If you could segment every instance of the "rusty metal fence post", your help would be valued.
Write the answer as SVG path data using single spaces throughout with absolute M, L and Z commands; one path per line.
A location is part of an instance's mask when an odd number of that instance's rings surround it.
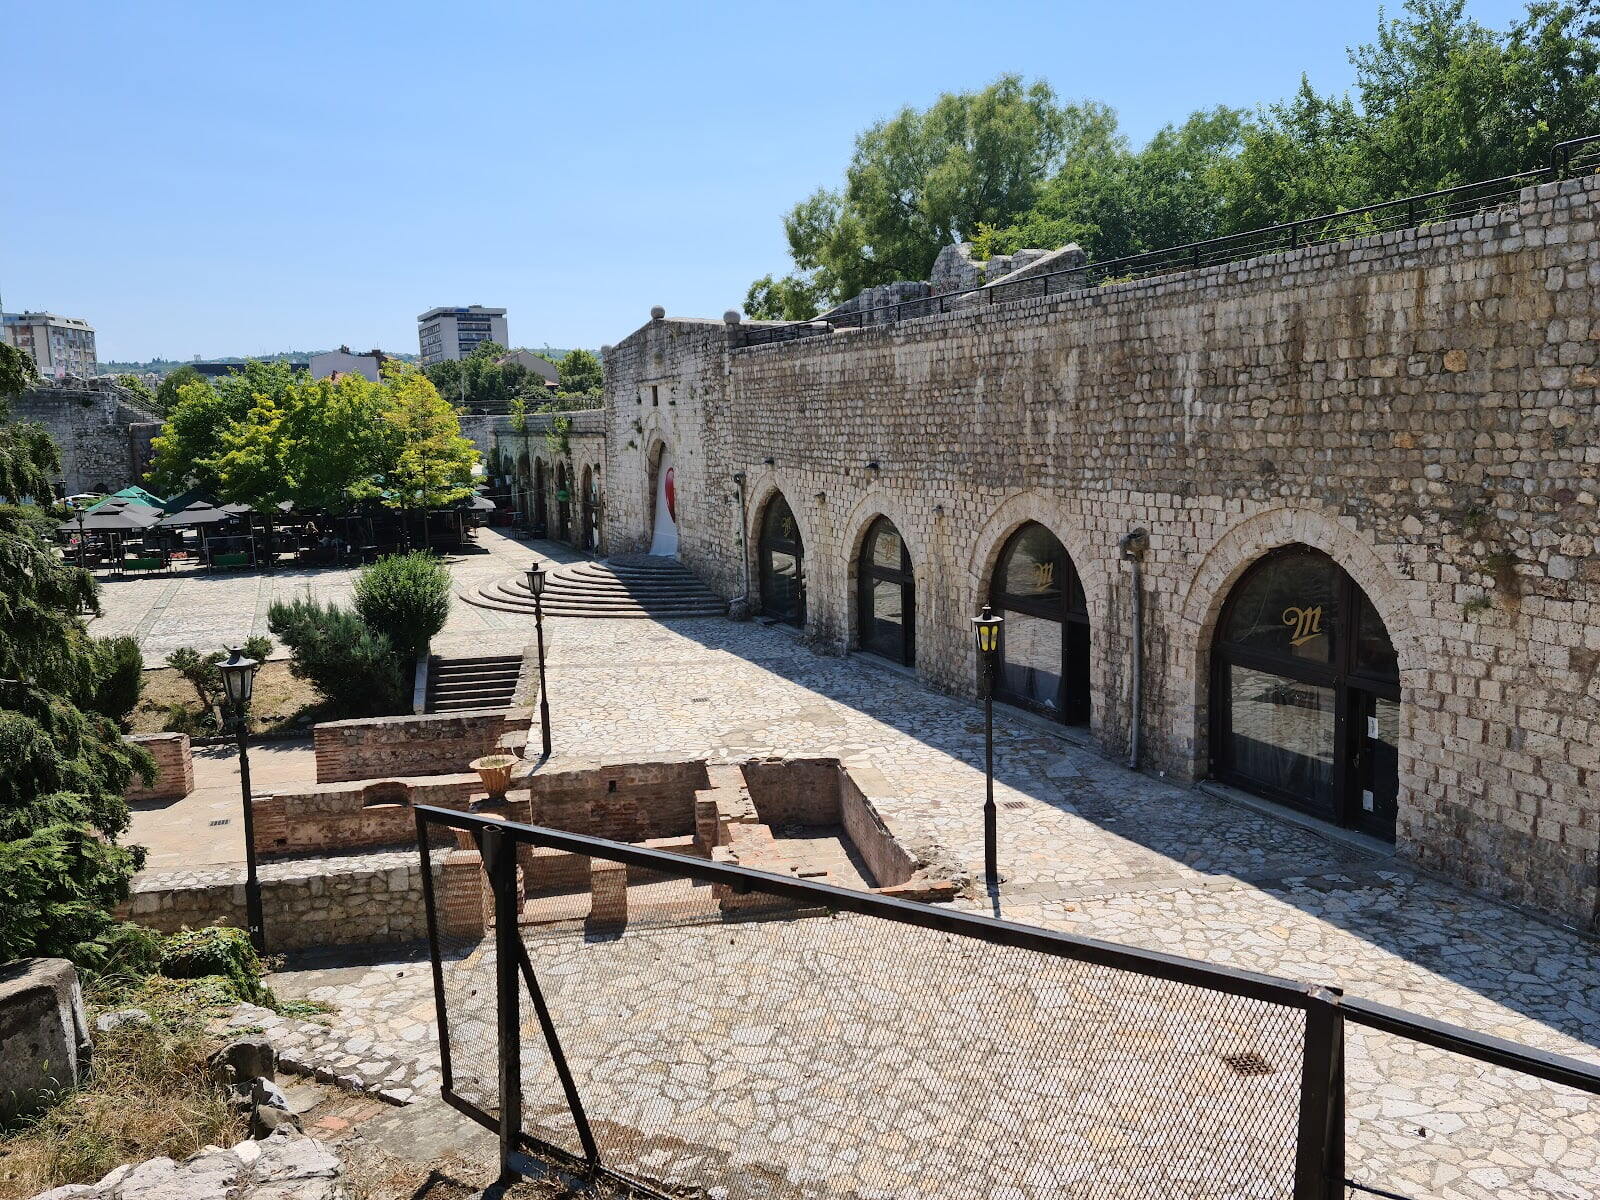
M 1336 1200 L 1344 1194 L 1345 1159 L 1344 1014 L 1341 1006 L 1342 992 L 1336 988 L 1313 987 L 1308 992 L 1294 1188 L 1294 1200 Z

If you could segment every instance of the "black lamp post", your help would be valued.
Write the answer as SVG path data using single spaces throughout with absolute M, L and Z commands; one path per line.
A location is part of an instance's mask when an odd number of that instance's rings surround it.
M 986 796 L 984 809 L 985 861 L 987 885 L 992 890 L 1002 881 L 997 868 L 997 822 L 994 792 L 993 737 L 993 699 L 995 670 L 1003 618 L 994 616 L 989 605 L 985 605 L 980 615 L 972 618 L 980 667 L 985 708 L 986 776 Z
M 253 688 L 253 680 L 259 665 L 255 660 L 243 656 L 238 648 L 228 648 L 229 658 L 218 665 L 227 701 L 233 713 L 240 769 L 247 871 L 246 890 L 247 916 L 250 940 L 258 953 L 267 952 L 253 829 L 253 811 L 247 750 L 247 714 Z
M 526 571 L 528 587 L 535 600 L 536 625 L 540 700 L 540 715 L 543 755 L 547 759 L 551 753 L 551 734 L 546 675 L 545 653 L 542 629 L 542 598 L 547 578 L 546 573 L 536 561 Z

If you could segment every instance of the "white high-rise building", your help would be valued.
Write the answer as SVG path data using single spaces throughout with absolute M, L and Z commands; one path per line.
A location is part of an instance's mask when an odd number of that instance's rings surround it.
M 474 305 L 465 307 L 440 307 L 429 310 L 418 317 L 418 326 L 421 363 L 426 366 L 441 361 L 462 359 L 470 355 L 480 342 L 493 341 L 503 346 L 508 344 L 506 309 Z
M 41 312 L 0 313 L 0 339 L 30 354 L 41 377 L 59 379 L 69 375 L 90 378 L 96 374 L 96 356 L 95 331 L 87 321 Z

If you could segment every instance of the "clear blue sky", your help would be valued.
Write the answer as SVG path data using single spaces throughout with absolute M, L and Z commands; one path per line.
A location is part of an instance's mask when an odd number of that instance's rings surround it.
M 621 339 L 659 302 L 672 314 L 714 316 L 740 304 L 751 278 L 786 267 L 780 214 L 819 185 L 838 183 L 856 133 L 873 120 L 1013 71 L 1048 80 L 1062 96 L 1109 102 L 1135 141 L 1200 106 L 1251 105 L 1290 93 L 1303 70 L 1322 89 L 1349 85 L 1345 47 L 1372 37 L 1376 0 L 1071 3 L 576 3 L 70 3 L 0 0 L 0 162 L 0 294 L 7 309 L 44 308 L 92 321 L 102 359 L 207 356 L 348 345 L 415 351 L 415 315 L 434 304 L 505 305 L 514 344 L 592 347 Z M 1503 0 L 1473 0 L 1472 13 L 1503 27 L 1523 6 Z

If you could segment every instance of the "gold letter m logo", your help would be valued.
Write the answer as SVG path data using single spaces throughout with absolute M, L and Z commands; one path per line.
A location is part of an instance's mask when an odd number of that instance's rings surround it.
M 1298 647 L 1321 634 L 1320 625 L 1324 608 L 1320 606 L 1305 608 L 1292 606 L 1285 609 L 1282 614 L 1282 623 L 1292 627 L 1291 646 Z

